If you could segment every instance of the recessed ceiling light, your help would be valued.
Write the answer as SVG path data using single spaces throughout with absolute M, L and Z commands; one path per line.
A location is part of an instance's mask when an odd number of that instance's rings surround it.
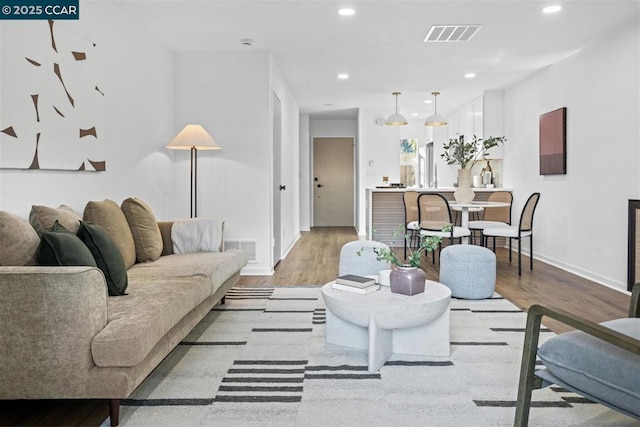
M 474 73 L 466 73 L 464 76 L 465 78 L 470 79 L 476 77 L 476 74 Z
M 425 104 L 429 104 L 433 102 L 431 99 L 428 99 L 424 101 Z
M 418 116 L 418 113 L 412 113 L 411 116 L 415 116 L 414 117 Z
M 341 80 L 345 80 L 349 78 L 349 75 L 346 73 L 341 73 L 337 75 L 337 78 Z
M 544 12 L 542 13 L 549 14 L 559 12 L 562 8 L 560 5 L 554 5 L 552 6 L 545 7 L 542 11 Z
M 355 14 L 355 10 L 351 8 L 343 8 L 338 10 L 339 15 L 344 16 L 351 16 Z

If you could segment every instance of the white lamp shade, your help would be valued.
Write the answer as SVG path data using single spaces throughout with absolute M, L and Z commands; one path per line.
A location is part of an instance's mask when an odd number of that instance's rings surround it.
M 428 117 L 425 122 L 425 126 L 432 126 L 434 127 L 439 126 L 443 126 L 447 125 L 447 119 L 443 116 L 439 114 L 435 114 L 433 115 Z
M 201 125 L 188 124 L 181 130 L 167 146 L 170 149 L 177 149 L 190 150 L 191 148 L 195 148 L 199 150 L 211 150 L 222 149 Z
M 389 126 L 399 126 L 406 125 L 408 124 L 407 119 L 402 115 L 397 113 L 392 115 L 386 120 L 385 124 Z

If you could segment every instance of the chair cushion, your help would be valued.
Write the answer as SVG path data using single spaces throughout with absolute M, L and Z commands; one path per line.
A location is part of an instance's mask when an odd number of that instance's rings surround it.
M 419 230 L 420 228 L 418 221 L 412 221 L 408 223 L 406 227 L 409 230 Z
M 438 236 L 442 238 L 451 238 L 451 232 L 445 232 L 433 230 L 428 230 L 423 229 L 419 232 L 423 236 Z M 470 236 L 471 233 L 469 229 L 464 227 L 456 226 L 453 229 L 453 237 L 458 238 Z
M 86 206 L 84 210 L 83 217 L 85 222 L 97 224 L 106 230 L 116 243 L 122 255 L 127 269 L 136 262 L 136 252 L 134 240 L 126 218 L 120 207 L 113 200 L 105 200 L 103 201 L 90 201 Z
M 472 230 L 483 230 L 488 227 L 495 226 L 510 226 L 507 224 L 502 222 L 492 221 L 469 221 L 469 226 L 468 228 Z
M 487 227 L 483 229 L 483 234 L 486 236 L 507 237 L 516 238 L 518 237 L 519 231 L 517 226 L 512 226 L 501 225 L 497 226 L 493 226 Z M 530 231 L 522 231 L 520 235 L 522 237 L 528 237 L 533 233 Z
M 154 261 L 158 259 L 162 253 L 163 247 L 163 242 L 159 227 L 156 218 L 151 209 L 146 203 L 139 199 L 135 198 L 128 198 L 122 202 L 121 208 L 128 222 L 135 244 L 136 257 L 138 262 L 145 262 Z
M 124 295 L 128 285 L 127 270 L 121 253 L 115 242 L 103 228 L 96 224 L 89 224 L 81 221 L 78 236 L 89 249 L 95 261 L 97 266 L 104 274 L 110 296 Z
M 561 334 L 550 339 L 538 349 L 538 356 L 550 372 L 562 381 L 578 390 L 583 390 L 590 395 L 607 402 L 612 402 L 617 406 L 640 416 L 640 356 L 627 351 L 580 331 L 574 331 Z M 640 340 L 640 318 L 624 318 L 601 323 L 601 325 Z
M 39 236 L 30 224 L 24 219 L 18 216 L 4 211 L 0 211 L 0 243 L 0 266 L 20 266 L 37 264 L 36 256 L 40 242 Z
M 77 232 L 81 218 L 80 215 L 71 208 L 65 205 L 61 205 L 57 208 L 37 205 L 33 205 L 30 212 L 29 221 L 35 230 L 39 235 L 44 231 L 46 231 L 52 228 L 55 221 L 74 234 Z

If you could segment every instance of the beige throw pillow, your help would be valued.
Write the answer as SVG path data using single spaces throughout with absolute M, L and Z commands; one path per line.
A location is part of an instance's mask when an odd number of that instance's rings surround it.
M 137 198 L 128 198 L 122 202 L 121 208 L 128 222 L 135 244 L 137 262 L 144 262 L 155 261 L 161 256 L 163 249 L 163 242 L 160 230 L 156 219 L 150 207 L 144 202 Z
M 80 215 L 67 205 L 61 205 L 57 208 L 37 205 L 33 205 L 29 217 L 29 221 L 39 236 L 44 231 L 50 230 L 56 220 L 65 228 L 75 234 L 78 230 L 81 218 Z
M 134 240 L 126 218 L 118 204 L 111 200 L 105 200 L 103 201 L 90 201 L 86 206 L 84 210 L 83 217 L 85 222 L 100 225 L 112 237 L 122 254 L 127 269 L 136 263 L 136 252 Z
M 13 214 L 4 211 L 0 211 L 0 250 L 0 266 L 16 266 L 33 265 L 37 264 L 36 256 L 40 240 L 39 236 L 27 220 Z

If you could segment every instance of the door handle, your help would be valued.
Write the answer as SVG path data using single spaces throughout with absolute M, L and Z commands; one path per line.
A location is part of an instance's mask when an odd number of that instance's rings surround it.
M 317 187 L 320 188 L 324 187 L 324 185 L 320 184 L 318 184 Z
M 280 185 L 280 187 L 279 187 L 281 191 L 284 190 L 286 190 L 286 186 L 284 185 Z

